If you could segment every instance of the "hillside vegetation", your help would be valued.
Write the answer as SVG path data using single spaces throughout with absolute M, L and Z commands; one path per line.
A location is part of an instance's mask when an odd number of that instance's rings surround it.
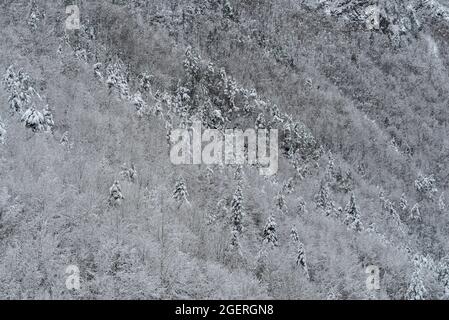
M 445 299 L 449 297 L 449 208 L 446 204 L 449 170 L 449 13 L 443 2 L 419 0 L 408 1 L 188 0 L 115 0 L 83 1 L 4 0 L 0 4 L 0 259 L 0 299 Z M 196 119 L 209 128 L 267 128 L 279 130 L 279 171 L 273 176 L 260 176 L 257 166 L 172 165 L 170 161 L 170 131 L 188 126 Z M 78 4 L 82 22 L 79 30 L 65 30 L 66 5 Z M 80 268 L 81 290 L 67 290 L 65 269 L 72 264 Z M 365 269 L 372 264 L 380 268 L 380 290 L 367 290 Z M 375 3 L 380 9 L 379 27 L 367 29 L 365 8 Z

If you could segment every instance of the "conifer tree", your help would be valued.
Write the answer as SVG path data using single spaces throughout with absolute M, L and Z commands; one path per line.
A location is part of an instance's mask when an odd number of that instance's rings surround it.
M 421 214 L 419 204 L 420 203 L 416 203 L 412 208 L 410 212 L 410 214 L 409 218 L 412 220 L 418 221 L 421 220 Z
M 309 278 L 310 278 L 306 257 L 304 246 L 302 242 L 300 241 L 298 241 L 297 248 L 297 254 L 296 261 L 296 265 L 301 267 L 305 273 L 308 279 Z
M 321 209 L 325 214 L 327 216 L 331 215 L 334 209 L 334 204 L 330 196 L 330 190 L 328 184 L 328 183 L 324 178 L 321 183 L 320 188 L 318 192 L 315 196 L 315 200 L 317 208 Z
M 137 172 L 134 165 L 135 164 L 131 164 L 131 167 L 127 168 L 126 163 L 124 163 L 121 168 L 122 170 L 120 173 L 121 176 L 125 179 L 132 183 L 133 183 L 136 181 L 137 177 Z
M 446 211 L 446 207 L 444 195 L 444 192 L 442 192 L 439 198 L 438 205 L 438 207 L 441 213 L 444 213 Z
M 62 144 L 67 144 L 69 141 L 69 132 L 67 131 L 65 131 L 61 137 L 60 142 Z
M 39 97 L 33 87 L 31 86 L 32 82 L 30 76 L 21 69 L 17 72 L 15 71 L 13 66 L 11 65 L 7 70 L 3 78 L 2 82 L 5 88 L 10 95 L 8 99 L 11 111 L 21 113 L 24 109 L 28 108 L 28 106 L 31 102 L 31 97 L 35 94 Z
M 406 293 L 406 299 L 409 300 L 425 300 L 428 294 L 427 290 L 425 287 L 421 277 L 421 272 L 422 272 L 419 268 L 413 273 L 412 278 Z
M 298 267 L 299 265 L 305 273 L 307 278 L 309 279 L 310 278 L 306 257 L 304 246 L 303 244 L 300 240 L 295 226 L 293 226 L 290 233 L 290 236 L 295 247 L 295 263 Z
M 117 206 L 121 204 L 121 202 L 124 198 L 121 191 L 121 187 L 119 182 L 117 179 L 110 188 L 109 193 L 109 204 L 113 206 Z
M 4 123 L 3 124 L 2 120 L 0 116 L 0 144 L 3 144 L 5 141 L 6 135 L 6 131 Z
M 238 184 L 237 188 L 234 193 L 233 198 L 231 202 L 231 220 L 232 230 L 239 232 L 239 233 L 243 231 L 242 221 L 243 217 L 243 198 L 242 189 L 240 184 Z
M 331 152 L 329 152 L 328 159 L 328 163 L 326 169 L 325 178 L 329 183 L 333 183 L 334 180 L 336 176 L 335 163 L 334 157 L 333 156 Z
M 448 257 L 445 257 L 439 262 L 438 267 L 438 281 L 442 284 L 444 291 L 443 295 L 444 294 L 443 298 L 445 299 L 449 299 L 449 261 Z
M 43 130 L 45 122 L 45 121 L 44 117 L 42 113 L 35 109 L 35 107 L 30 107 L 30 108 L 26 110 L 23 114 L 21 118 L 21 122 L 25 123 L 25 127 L 30 128 L 35 132 Z
M 417 191 L 421 194 L 421 196 L 431 199 L 432 199 L 434 194 L 437 192 L 437 188 L 435 187 L 436 181 L 433 175 L 428 176 L 422 175 L 424 174 L 419 174 L 418 178 L 419 179 L 415 180 L 415 187 Z
M 54 123 L 53 116 L 50 109 L 48 105 L 46 105 L 42 112 L 43 118 L 44 119 L 43 130 L 47 132 L 51 132 L 54 126 Z
M 294 178 L 289 178 L 287 182 L 285 182 L 282 188 L 282 192 L 286 194 L 290 194 L 294 192 Z
M 222 8 L 223 13 L 223 17 L 229 19 L 229 20 L 233 20 L 235 18 L 234 11 L 234 10 L 229 0 L 225 0 L 223 4 L 223 10 Z
M 263 231 L 263 244 L 268 245 L 277 246 L 277 240 L 278 242 L 276 227 L 277 229 L 277 227 L 274 216 L 272 214 L 268 219 Z
M 361 231 L 362 229 L 362 223 L 360 219 L 360 214 L 356 204 L 355 197 L 354 193 L 352 193 L 350 199 L 350 200 L 345 208 L 345 216 L 344 223 L 351 229 L 355 231 Z
M 287 214 L 288 212 L 288 208 L 286 202 L 285 197 L 281 192 L 277 194 L 275 198 L 275 202 L 276 206 L 282 213 Z
M 178 204 L 178 209 L 185 201 L 188 205 L 189 203 L 188 198 L 187 200 L 188 194 L 187 189 L 183 178 L 181 177 L 180 176 L 176 182 L 174 191 L 172 196 Z
M 290 238 L 292 239 L 293 243 L 295 243 L 299 241 L 299 238 L 297 230 L 295 226 L 293 226 L 290 233 Z
M 260 113 L 257 117 L 255 122 L 255 126 L 256 130 L 258 129 L 262 129 L 266 128 L 266 124 L 265 117 L 263 113 Z
M 402 193 L 399 204 L 400 209 L 404 212 L 407 211 L 408 207 L 408 202 L 404 193 Z

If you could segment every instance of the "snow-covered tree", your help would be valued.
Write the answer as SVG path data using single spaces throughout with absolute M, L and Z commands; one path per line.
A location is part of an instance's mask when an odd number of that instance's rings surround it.
M 6 135 L 6 131 L 4 123 L 3 124 L 2 120 L 0 116 L 0 144 L 3 144 L 5 141 Z
M 260 113 L 257 117 L 255 121 L 255 128 L 258 129 L 262 129 L 266 128 L 266 124 L 265 117 L 263 113 Z
M 283 184 L 282 191 L 282 192 L 286 194 L 290 194 L 294 192 L 295 188 L 294 187 L 294 178 L 290 178 Z
M 30 128 L 35 132 L 40 131 L 44 129 L 45 121 L 43 114 L 39 111 L 33 107 L 28 108 L 23 114 L 21 118 L 21 122 L 25 123 L 25 127 Z
M 142 92 L 150 92 L 151 90 L 151 83 L 153 76 L 148 73 L 149 72 L 143 72 L 139 77 L 139 90 Z
M 302 268 L 302 269 L 305 273 L 308 279 L 310 277 L 307 263 L 305 250 L 304 248 L 304 244 L 300 241 L 297 230 L 295 226 L 293 226 L 290 233 L 290 236 L 292 240 L 293 244 L 295 248 L 295 264 L 300 267 Z
M 184 179 L 181 177 L 179 177 L 176 182 L 175 184 L 175 188 L 172 194 L 173 199 L 178 203 L 178 209 L 184 202 L 188 204 L 189 205 L 187 188 Z
M 315 201 L 317 208 L 321 209 L 325 214 L 327 216 L 331 215 L 331 214 L 334 209 L 334 204 L 331 198 L 329 186 L 327 181 L 323 180 L 320 185 L 320 188 L 318 192 L 315 196 Z
M 102 67 L 103 67 L 102 63 L 95 63 L 93 67 L 95 77 L 99 80 L 102 81 L 104 80 L 104 77 L 101 71 Z
M 437 188 L 435 186 L 436 181 L 433 175 L 427 176 L 422 175 L 424 174 L 419 174 L 418 179 L 414 181 L 416 182 L 414 184 L 417 191 L 423 196 L 432 199 L 434 194 L 437 192 Z
M 225 0 L 223 3 L 223 7 L 222 11 L 223 13 L 223 17 L 228 19 L 233 20 L 235 17 L 234 10 L 229 0 Z
M 276 206 L 282 213 L 287 214 L 288 212 L 288 206 L 287 206 L 284 194 L 281 192 L 277 194 L 275 198 L 275 204 Z
M 263 233 L 263 244 L 277 246 L 278 236 L 277 238 L 277 233 L 276 228 L 277 230 L 277 225 L 275 219 L 273 215 L 271 215 L 268 219 L 264 228 Z
M 22 115 L 21 120 L 27 128 L 31 128 L 35 132 L 43 131 L 46 132 L 51 132 L 54 125 L 53 116 L 47 105 L 42 112 L 36 110 L 34 106 L 26 110 Z
M 427 290 L 424 285 L 421 274 L 422 271 L 420 269 L 416 269 L 413 274 L 412 278 L 406 293 L 406 299 L 409 300 L 425 300 L 428 294 Z
M 31 6 L 27 21 L 28 26 L 33 30 L 33 31 L 37 29 L 39 23 L 42 19 L 44 17 L 44 13 L 40 11 L 37 5 L 35 0 L 32 0 L 31 2 Z
M 36 95 L 40 98 L 39 96 L 32 86 L 32 81 L 30 76 L 21 69 L 16 72 L 12 64 L 6 71 L 3 77 L 2 82 L 7 92 L 10 94 L 8 99 L 11 111 L 20 113 L 27 108 L 31 101 L 32 96 Z
M 233 196 L 231 203 L 231 221 L 232 229 L 240 233 L 241 232 L 243 231 L 243 227 L 242 223 L 244 213 L 243 212 L 243 202 L 244 200 L 241 186 L 242 185 L 238 184 Z
M 402 193 L 399 204 L 400 209 L 404 212 L 406 212 L 408 208 L 408 202 L 405 194 L 403 193 Z
M 148 106 L 144 100 L 143 99 L 140 92 L 138 92 L 134 94 L 132 98 L 132 104 L 134 105 L 138 116 L 141 117 L 147 114 L 148 114 L 149 110 Z
M 44 119 L 43 130 L 47 132 L 51 132 L 54 126 L 54 123 L 53 116 L 50 109 L 48 105 L 46 105 L 42 112 L 43 117 Z
M 234 180 L 239 181 L 241 181 L 242 180 L 244 175 L 242 166 L 240 165 L 239 164 L 236 168 L 235 172 L 234 173 Z
M 290 237 L 294 244 L 295 243 L 299 241 L 299 238 L 297 230 L 295 226 L 293 226 L 290 233 Z
M 238 266 L 242 264 L 243 260 L 244 261 L 239 238 L 239 232 L 235 230 L 231 230 L 231 238 L 228 246 L 225 250 L 225 259 L 229 266 L 233 268 Z
M 361 222 L 359 209 L 357 207 L 354 193 L 352 193 L 349 201 L 345 208 L 345 216 L 344 223 L 351 229 L 357 231 L 361 231 L 363 227 L 362 226 L 362 222 Z
M 301 267 L 305 273 L 308 279 L 310 277 L 307 263 L 305 249 L 303 243 L 300 241 L 298 241 L 297 246 L 297 250 L 296 265 Z
M 445 201 L 444 192 L 442 192 L 439 198 L 438 205 L 438 207 L 441 213 L 444 213 L 446 210 L 446 206 Z
M 331 183 L 335 180 L 336 174 L 335 164 L 335 160 L 333 156 L 332 152 L 329 152 L 328 159 L 328 163 L 326 168 L 325 179 L 330 183 Z
M 449 261 L 448 257 L 444 257 L 438 264 L 438 280 L 441 284 L 442 285 L 444 290 L 444 294 L 443 298 L 445 299 L 449 299 Z
M 137 172 L 135 168 L 134 164 L 131 164 L 131 167 L 127 168 L 126 163 L 124 163 L 121 168 L 121 170 L 120 175 L 125 179 L 132 183 L 133 183 L 136 181 L 137 177 Z
M 124 198 L 121 191 L 121 186 L 118 180 L 116 180 L 110 188 L 109 191 L 109 204 L 113 206 L 119 206 Z
M 65 131 L 61 137 L 60 142 L 63 145 L 68 145 L 69 143 L 69 132 L 67 131 Z
M 416 220 L 417 221 L 421 220 L 421 215 L 419 203 L 416 203 L 412 208 L 410 212 L 410 216 L 408 217 L 412 220 Z
M 115 89 L 120 95 L 120 99 L 129 99 L 130 95 L 126 69 L 121 61 L 120 61 L 108 66 L 106 70 L 108 75 L 107 78 L 106 83 L 109 89 Z

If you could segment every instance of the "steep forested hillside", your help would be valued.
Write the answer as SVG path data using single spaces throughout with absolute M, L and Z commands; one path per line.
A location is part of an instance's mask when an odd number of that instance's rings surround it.
M 98 0 L 3 0 L 0 4 L 0 282 L 0 299 L 444 299 L 449 298 L 449 208 L 446 204 L 449 185 L 449 12 L 444 1 L 430 0 L 240 0 Z M 279 129 L 279 171 L 273 176 L 260 175 L 258 165 L 175 165 L 170 162 L 171 131 L 188 127 L 197 120 L 210 129 Z M 79 6 L 80 28 L 67 28 L 66 6 Z M 368 266 L 380 269 L 380 286 L 375 291 L 366 286 Z M 68 267 L 79 270 L 80 290 L 67 289 Z

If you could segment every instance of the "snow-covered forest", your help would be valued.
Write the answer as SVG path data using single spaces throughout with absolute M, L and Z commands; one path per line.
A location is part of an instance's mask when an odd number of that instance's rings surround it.
M 449 68 L 449 4 L 441 0 L 1 0 L 0 5 L 0 299 L 449 299 Z M 176 165 L 170 161 L 171 131 L 190 126 L 195 120 L 210 129 L 278 129 L 278 172 L 274 175 L 260 175 L 258 164 Z M 369 270 L 377 270 L 378 286 L 369 286 Z

